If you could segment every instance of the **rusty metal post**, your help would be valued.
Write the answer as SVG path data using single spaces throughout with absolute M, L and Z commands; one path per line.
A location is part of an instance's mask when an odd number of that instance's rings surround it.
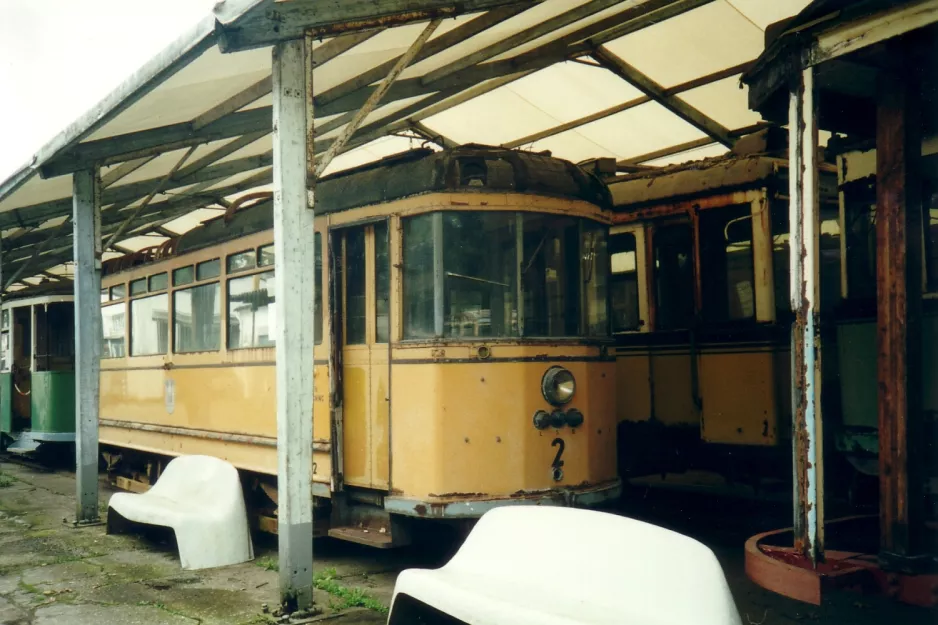
M 883 79 L 878 89 L 876 142 L 877 154 L 876 278 L 877 286 L 877 341 L 880 507 L 880 551 L 885 560 L 902 561 L 916 555 L 918 547 L 917 533 L 923 524 L 917 511 L 923 497 L 918 463 L 916 426 L 922 420 L 922 355 L 921 351 L 922 277 L 922 215 L 915 160 L 920 156 L 921 134 L 917 86 L 910 80 L 900 80 L 893 75 Z M 901 49 L 893 48 L 901 56 Z
M 790 203 L 790 301 L 794 317 L 791 338 L 792 362 L 792 401 L 794 493 L 794 528 L 796 548 L 814 564 L 823 559 L 823 456 L 820 381 L 821 360 L 819 328 L 819 221 L 817 104 L 814 69 L 808 67 L 798 77 L 790 93 L 789 121 Z

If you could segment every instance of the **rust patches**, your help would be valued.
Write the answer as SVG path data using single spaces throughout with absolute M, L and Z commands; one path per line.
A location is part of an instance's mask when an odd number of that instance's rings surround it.
M 443 7 L 432 11 L 413 11 L 403 12 L 357 20 L 351 20 L 309 29 L 308 33 L 317 38 L 332 36 L 345 33 L 382 28 L 380 29 L 416 22 L 440 18 L 455 17 L 459 12 L 457 7 Z

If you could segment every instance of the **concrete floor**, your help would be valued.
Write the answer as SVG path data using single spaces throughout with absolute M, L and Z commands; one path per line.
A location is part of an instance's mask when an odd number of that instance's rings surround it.
M 103 526 L 75 529 L 62 522 L 73 517 L 74 477 L 68 472 L 40 472 L 0 460 L 0 625 L 114 625 L 258 624 L 275 622 L 263 612 L 264 603 L 275 609 L 277 602 L 276 542 L 260 538 L 255 542 L 256 561 L 216 570 L 192 572 L 182 571 L 170 546 L 137 536 L 107 536 Z M 743 573 L 742 540 L 752 532 L 773 527 L 774 516 L 785 512 L 784 507 L 738 504 L 739 511 L 689 496 L 662 495 L 652 490 L 633 497 L 619 512 L 658 522 L 692 535 L 712 546 L 723 564 L 745 625 L 781 625 L 815 623 L 871 625 L 875 623 L 933 624 L 937 622 L 933 612 L 903 606 L 881 598 L 844 593 L 830 596 L 824 606 L 814 607 L 785 599 L 751 584 Z M 317 590 L 316 599 L 329 623 L 354 624 L 383 623 L 397 573 L 407 567 L 441 565 L 450 546 L 433 546 L 393 551 L 380 551 L 325 539 L 316 543 L 316 576 L 324 590 Z M 112 491 L 102 485 L 102 513 Z

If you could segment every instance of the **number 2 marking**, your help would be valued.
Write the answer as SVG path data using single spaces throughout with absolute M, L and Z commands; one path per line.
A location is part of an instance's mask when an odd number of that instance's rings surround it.
M 565 442 L 560 438 L 555 438 L 551 444 L 552 447 L 559 446 L 558 450 L 551 466 L 554 468 L 559 468 L 563 466 L 564 462 L 561 458 L 565 448 Z

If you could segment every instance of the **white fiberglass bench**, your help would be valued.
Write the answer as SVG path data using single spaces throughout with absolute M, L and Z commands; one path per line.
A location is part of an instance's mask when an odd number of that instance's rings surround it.
M 175 458 L 166 467 L 154 486 L 144 494 L 116 493 L 110 498 L 108 513 L 108 533 L 119 533 L 127 521 L 150 525 L 170 527 L 174 531 L 183 569 L 192 570 L 216 567 L 245 562 L 254 557 L 241 484 L 237 470 L 230 464 L 215 457 L 194 455 Z
M 397 578 L 389 621 L 391 625 L 413 622 L 482 625 L 561 625 L 584 624 L 648 625 L 741 625 L 740 617 L 719 563 L 710 549 L 689 537 L 643 522 L 600 512 L 566 508 L 515 506 L 497 508 L 483 515 L 455 556 L 438 570 L 405 569 Z

